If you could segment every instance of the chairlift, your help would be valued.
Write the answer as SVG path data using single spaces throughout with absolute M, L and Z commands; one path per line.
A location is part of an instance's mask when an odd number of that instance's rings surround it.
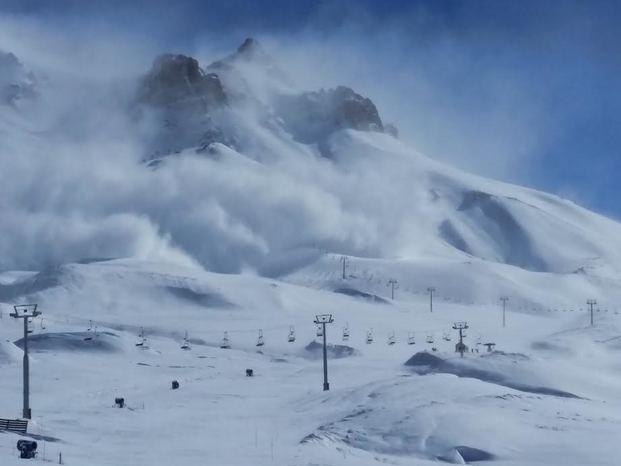
M 366 341 L 367 344 L 371 344 L 373 341 L 373 336 L 372 329 L 367 330 Z
M 415 343 L 415 337 L 414 332 L 409 332 L 408 335 L 408 339 L 407 341 L 408 345 L 414 345 Z
M 316 336 L 318 337 L 322 337 L 323 335 L 323 326 L 319 324 L 318 323 L 316 330 Z
M 183 350 L 190 350 L 191 348 L 188 337 L 188 333 L 186 330 L 181 348 Z
M 138 337 L 138 342 L 134 345 L 143 349 L 147 349 L 148 347 L 147 343 L 147 339 L 145 335 L 143 327 L 141 327 L 140 330 Z
M 259 329 L 259 333 L 256 345 L 258 347 L 264 346 L 264 341 L 262 329 Z
M 427 343 L 432 344 L 434 343 L 434 340 L 433 335 L 429 335 L 431 334 L 427 335 L 426 340 Z
M 230 342 L 227 331 L 225 331 L 224 334 L 220 347 L 222 349 L 230 349 L 231 347 Z
M 395 345 L 396 343 L 396 339 L 394 331 L 388 335 L 388 345 Z
M 449 333 L 444 333 L 443 336 L 443 340 L 447 341 L 451 341 L 451 338 Z
M 348 324 L 347 322 L 344 328 L 343 327 L 342 340 L 345 342 L 349 340 L 350 335 L 349 330 Z
M 296 339 L 295 334 L 295 330 L 294 326 L 290 326 L 289 330 L 288 341 L 290 343 L 295 342 Z
M 87 333 L 88 335 L 82 340 L 87 341 L 91 341 L 93 338 L 92 334 L 93 322 L 92 320 L 89 320 L 89 326 L 87 329 Z

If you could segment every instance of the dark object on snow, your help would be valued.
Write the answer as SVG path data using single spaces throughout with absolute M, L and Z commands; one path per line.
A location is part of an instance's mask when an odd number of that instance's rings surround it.
M 14 420 L 4 419 L 0 419 L 0 431 L 4 430 L 23 433 L 24 434 L 27 432 L 28 420 L 23 419 Z
M 484 346 L 487 346 L 487 352 L 492 352 L 493 348 L 496 344 L 491 342 L 489 343 L 484 343 Z
M 179 388 L 179 382 L 175 380 L 173 380 L 172 383 L 172 389 L 175 390 Z
M 246 376 L 249 377 L 253 377 L 253 369 L 246 369 Z
M 125 402 L 124 398 L 115 398 L 115 403 L 118 408 L 124 408 L 125 404 Z
M 34 459 L 37 453 L 37 442 L 29 440 L 17 440 L 17 448 L 20 452 L 20 459 Z

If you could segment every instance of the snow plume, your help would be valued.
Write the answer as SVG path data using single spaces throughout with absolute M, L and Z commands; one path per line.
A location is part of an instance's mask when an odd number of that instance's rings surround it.
M 296 92 L 344 84 L 377 102 L 384 123 L 405 114 L 420 115 L 403 96 L 407 89 L 396 85 L 398 105 L 382 99 L 394 85 L 411 79 L 392 68 L 375 76 L 370 70 L 356 73 L 369 61 L 364 48 L 347 48 L 347 34 L 327 38 L 329 46 L 321 45 L 317 32 L 290 33 L 291 46 L 266 36 L 264 43 L 284 74 L 271 66 L 239 66 L 245 81 L 226 65 L 217 70 L 228 96 L 243 96 L 224 110 L 226 130 L 237 137 L 230 144 L 217 134 L 206 145 L 182 145 L 160 159 L 144 136 L 163 131 L 156 119 L 142 118 L 134 103 L 140 75 L 148 71 L 156 55 L 171 48 L 135 40 L 128 33 L 100 34 L 97 29 L 63 34 L 38 22 L 0 18 L 0 43 L 38 76 L 36 94 L 0 108 L 0 269 L 39 268 L 54 263 L 97 257 L 135 257 L 193 263 L 221 272 L 255 271 L 272 274 L 282 273 L 325 250 L 367 257 L 416 259 L 429 256 L 464 261 L 474 257 L 540 271 L 574 271 L 588 258 L 608 257 L 598 232 L 617 228 L 594 216 L 584 223 L 582 212 L 558 199 L 468 176 L 422 157 L 395 138 L 376 129 L 335 131 L 319 143 L 303 144 L 287 131 L 281 117 L 270 110 L 274 92 Z M 232 52 L 234 42 L 223 52 L 222 40 L 204 40 L 178 51 L 198 57 L 202 68 Z M 361 118 L 358 105 L 364 98 L 352 92 L 341 92 L 348 104 L 340 117 Z M 548 242 L 551 235 L 541 233 L 544 227 L 557 232 L 562 224 L 569 247 L 560 252 Z M 310 93 L 294 104 L 317 106 L 320 120 L 327 93 Z M 398 41 L 388 32 L 377 40 Z M 509 235 L 520 227 L 519 244 Z M 521 148 L 529 141 L 514 134 L 505 139 L 521 139 Z M 564 218 L 573 214 L 578 220 L 568 225 Z M 442 115 L 429 110 L 424 118 Z M 374 54 L 381 66 L 386 57 Z M 454 133 L 449 139 L 463 143 Z
M 365 255 L 382 252 L 381 238 L 398 227 L 388 219 L 396 208 L 376 202 L 365 206 L 358 203 L 373 181 L 375 190 L 381 190 L 384 181 L 367 179 L 370 175 L 351 173 L 319 155 L 315 148 L 296 143 L 284 131 L 257 123 L 256 108 L 250 113 L 234 115 L 239 131 L 252 136 L 252 147 L 244 155 L 222 145 L 214 145 L 209 153 L 196 154 L 192 147 L 179 156 L 171 155 L 154 169 L 141 162 L 146 149 L 131 104 L 139 74 L 146 72 L 156 54 L 119 46 L 117 37 L 110 47 L 95 37 L 84 43 L 75 43 L 36 24 L 11 22 L 4 18 L 3 43 L 15 50 L 18 58 L 41 78 L 37 98 L 21 101 L 17 107 L 0 107 L 0 202 L 2 213 L 0 228 L 0 269 L 39 268 L 51 264 L 82 259 L 134 256 L 191 263 L 196 261 L 211 269 L 226 272 L 274 267 L 274 259 L 294 250 L 318 251 L 322 247 Z M 258 75 L 247 69 L 253 94 L 264 100 L 270 93 Z M 29 32 L 29 42 L 16 40 L 20 28 Z M 219 54 L 201 63 L 203 67 L 227 54 Z M 44 57 L 41 42 L 52 48 Z M 96 50 L 91 59 L 87 58 L 87 50 Z

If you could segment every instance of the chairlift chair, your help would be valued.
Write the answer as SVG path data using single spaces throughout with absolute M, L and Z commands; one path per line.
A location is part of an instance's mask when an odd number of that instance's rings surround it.
M 367 331 L 366 339 L 366 343 L 369 344 L 371 344 L 373 341 L 373 336 L 372 329 L 371 329 Z
M 434 341 L 433 335 L 427 335 L 426 342 L 433 345 Z
M 140 328 L 139 338 L 138 342 L 134 345 L 143 349 L 147 349 L 148 347 L 147 343 L 147 339 L 145 336 L 143 327 Z
M 408 345 L 414 345 L 415 343 L 415 337 L 414 332 L 409 332 L 408 335 L 408 342 L 407 340 Z
M 92 320 L 89 320 L 89 326 L 87 329 L 87 336 L 82 340 L 87 341 L 91 341 L 93 338 L 92 334 L 93 322 Z
M 318 337 L 322 337 L 323 335 L 323 326 L 319 324 L 318 323 L 316 330 L 316 336 Z
M 230 342 L 227 331 L 225 331 L 224 334 L 220 347 L 222 349 L 230 349 L 231 347 Z
M 181 348 L 183 350 L 190 350 L 191 348 L 188 337 L 188 333 L 186 330 Z
M 264 346 L 264 341 L 262 329 L 259 329 L 259 333 L 256 345 L 258 347 Z
M 349 340 L 350 335 L 348 325 L 348 323 L 346 323 L 346 325 L 343 329 L 342 339 L 344 342 Z
M 446 341 L 451 341 L 451 338 L 449 333 L 444 333 L 443 335 L 443 339 Z
M 290 326 L 288 338 L 288 342 L 290 343 L 295 342 L 296 337 L 295 336 L 295 330 L 294 326 Z
M 395 345 L 396 343 L 396 339 L 394 331 L 388 335 L 388 345 Z

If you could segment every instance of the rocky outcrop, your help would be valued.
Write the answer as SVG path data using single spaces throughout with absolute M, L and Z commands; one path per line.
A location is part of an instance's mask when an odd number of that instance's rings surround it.
M 371 100 L 358 94 L 348 87 L 340 86 L 334 89 L 309 92 L 297 95 L 279 96 L 276 100 L 276 112 L 283 120 L 288 131 L 299 141 L 305 143 L 314 143 L 323 141 L 335 131 L 343 129 L 353 129 L 365 131 L 383 131 L 384 127 L 376 107 Z
M 254 39 L 248 37 L 234 53 L 213 63 L 203 70 L 196 59 L 184 55 L 168 54 L 158 57 L 140 84 L 137 101 L 144 108 L 154 109 L 158 130 L 150 138 L 152 142 L 151 152 L 159 156 L 191 147 L 198 147 L 203 150 L 216 141 L 239 150 L 242 138 L 236 124 L 233 109 L 244 109 L 245 113 L 251 114 L 267 127 L 274 125 L 282 127 L 300 143 L 317 144 L 322 154 L 329 157 L 326 141 L 331 134 L 342 129 L 354 129 L 364 131 L 385 131 L 384 126 L 374 102 L 344 86 L 315 92 L 293 93 L 288 91 L 286 75 Z
M 165 54 L 156 58 L 150 71 L 143 79 L 140 87 L 138 100 L 142 103 L 159 107 L 176 108 L 187 110 L 200 110 L 207 111 L 226 103 L 227 99 L 219 78 L 215 73 L 206 73 L 200 68 L 197 59 L 183 55 Z

